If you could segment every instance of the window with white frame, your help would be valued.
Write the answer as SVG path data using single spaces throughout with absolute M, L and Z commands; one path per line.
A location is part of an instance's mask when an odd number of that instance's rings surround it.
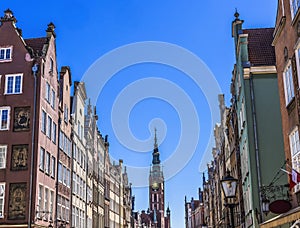
M 2 169 L 6 168 L 6 157 L 7 149 L 7 145 L 0 145 L 0 169 Z
M 39 189 L 38 200 L 38 210 L 39 212 L 43 211 L 44 208 L 42 207 L 44 206 L 43 203 L 43 199 L 44 201 L 43 197 L 44 189 L 42 185 L 39 185 Z M 37 216 L 40 217 L 40 215 Z
M 290 148 L 292 159 L 292 168 L 299 172 L 300 172 L 300 167 L 299 169 L 300 161 L 300 150 L 299 135 L 299 131 L 297 126 L 293 131 L 289 134 Z M 299 191 L 300 189 L 300 184 L 297 184 L 294 189 L 294 191 Z
M 7 130 L 9 129 L 10 113 L 10 107 L 0 107 L 0 130 Z
M 12 74 L 10 75 L 5 75 L 6 78 L 5 83 L 5 94 L 18 94 L 22 93 L 22 82 L 23 74 Z
M 53 216 L 52 213 L 53 215 L 53 211 L 54 205 L 53 207 L 54 201 L 54 191 L 51 191 L 50 189 L 50 196 L 49 205 L 49 209 L 50 215 L 49 220 L 52 221 Z
M 0 218 L 3 218 L 4 216 L 4 210 L 5 194 L 5 183 L 0 183 Z
M 48 188 L 45 188 L 44 203 L 44 211 L 49 212 L 49 192 Z M 48 214 L 45 215 L 45 220 L 48 220 Z
M 12 59 L 12 46 L 8 47 L 0 47 L 0 62 L 9 61 Z
M 288 65 L 283 73 L 284 88 L 285 94 L 286 105 L 288 105 L 294 97 L 295 96 L 294 91 L 294 85 L 293 81 L 292 66 L 290 62 L 289 65 Z
M 290 6 L 292 18 L 293 19 L 296 15 L 298 11 L 300 5 L 300 1 L 298 0 L 290 0 Z
M 300 45 L 299 45 L 296 50 L 295 52 L 296 60 L 297 71 L 298 79 L 298 86 L 300 89 Z

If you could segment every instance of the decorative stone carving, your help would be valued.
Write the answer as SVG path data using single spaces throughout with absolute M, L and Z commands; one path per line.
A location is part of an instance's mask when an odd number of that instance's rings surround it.
M 13 170 L 24 170 L 28 168 L 28 145 L 13 145 L 12 147 L 12 151 L 11 168 Z
M 18 132 L 19 131 L 29 131 L 30 129 L 30 107 L 16 107 L 14 110 L 14 128 L 13 130 Z
M 8 219 L 15 220 L 24 220 L 26 216 L 26 183 L 12 183 L 11 185 L 10 183 L 9 196 L 9 204 Z

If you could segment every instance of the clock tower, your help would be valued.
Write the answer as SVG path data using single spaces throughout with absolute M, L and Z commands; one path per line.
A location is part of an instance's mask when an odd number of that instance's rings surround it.
M 152 162 L 150 170 L 149 181 L 149 205 L 150 213 L 153 214 L 153 219 L 154 227 L 161 228 L 165 228 L 165 218 L 164 214 L 165 206 L 164 183 L 164 179 L 162 167 L 159 156 L 160 154 L 158 148 L 157 140 L 156 129 L 155 130 L 154 147 L 152 155 Z

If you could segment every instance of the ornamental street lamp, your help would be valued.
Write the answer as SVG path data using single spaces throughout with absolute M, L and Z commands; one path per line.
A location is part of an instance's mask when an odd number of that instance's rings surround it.
M 230 199 L 234 199 L 236 197 L 236 193 L 238 180 L 230 175 L 230 171 L 228 169 L 226 172 L 226 176 L 221 180 L 220 180 L 222 188 L 226 201 L 227 202 L 223 205 L 226 207 L 229 207 L 231 216 L 230 217 L 231 223 L 230 221 L 231 226 L 229 226 L 233 228 L 235 227 L 234 222 L 234 208 L 236 204 L 234 203 L 228 203 Z

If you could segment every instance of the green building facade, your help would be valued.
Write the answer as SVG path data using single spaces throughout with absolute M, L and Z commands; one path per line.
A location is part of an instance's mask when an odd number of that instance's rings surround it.
M 262 202 L 268 200 L 272 201 L 286 197 L 282 194 L 282 190 L 286 192 L 287 176 L 279 170 L 285 161 L 282 132 L 279 97 L 274 46 L 272 47 L 273 34 L 274 28 L 242 29 L 243 21 L 239 19 L 238 13 L 235 13 L 236 18 L 232 24 L 232 35 L 234 39 L 236 63 L 234 67 L 232 80 L 234 91 L 232 91 L 235 106 L 238 118 L 239 134 L 239 145 L 241 160 L 242 183 L 245 214 L 245 227 L 260 227 L 257 225 L 268 219 L 277 215 L 270 213 L 267 215 L 263 213 Z

